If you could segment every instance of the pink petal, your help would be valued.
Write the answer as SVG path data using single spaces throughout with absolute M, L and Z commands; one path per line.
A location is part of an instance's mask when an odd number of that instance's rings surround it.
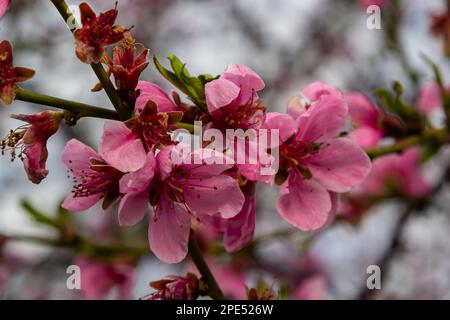
M 213 112 L 232 103 L 240 94 L 240 89 L 237 85 L 230 81 L 225 79 L 221 78 L 210 82 L 205 85 L 205 92 L 208 109 L 209 112 Z
M 236 164 L 239 170 L 243 176 L 251 181 L 257 181 L 262 183 L 271 184 L 275 175 L 278 170 L 278 164 L 276 161 L 275 157 L 266 152 L 264 148 L 259 149 L 260 147 L 256 141 L 245 141 L 241 138 L 241 142 L 237 142 L 235 154 Z
M 287 111 L 288 115 L 289 115 L 294 119 L 296 119 L 302 114 L 306 111 L 306 106 L 301 97 L 299 96 L 295 96 L 289 101 Z
M 390 154 L 388 155 L 382 156 L 375 159 L 372 164 L 372 168 L 369 175 L 359 187 L 357 190 L 359 194 L 360 193 L 371 195 L 375 195 L 383 192 L 386 188 L 386 181 L 390 178 L 395 177 L 394 175 L 398 168 L 399 167 L 400 157 L 398 154 Z
M 73 170 L 75 174 L 80 171 L 90 169 L 90 160 L 93 158 L 100 158 L 97 154 L 93 149 L 79 141 L 75 139 L 71 139 L 66 145 L 62 153 L 61 159 L 66 166 L 69 170 Z
M 129 173 L 123 176 L 120 181 L 120 193 L 139 192 L 148 189 L 151 182 L 155 174 L 156 162 L 154 155 L 150 152 L 143 167 L 138 170 L 134 172 Z
M 149 205 L 149 201 L 148 190 L 143 190 L 145 191 L 134 193 L 129 193 L 124 196 L 121 200 L 119 207 L 119 221 L 120 225 L 125 226 L 130 226 L 134 225 L 140 221 L 144 216 L 148 209 Z
M 218 213 L 224 218 L 230 218 L 236 216 L 242 209 L 245 199 L 240 189 L 236 180 L 230 176 L 224 175 L 210 176 L 208 179 L 203 176 L 195 176 L 193 175 L 185 180 L 185 188 L 183 189 L 186 202 L 189 207 L 194 213 L 212 215 Z
M 334 96 L 334 97 L 339 99 L 343 99 L 343 93 L 336 87 L 328 85 L 325 83 L 321 81 L 318 81 L 311 83 L 308 85 L 303 89 L 302 93 L 310 102 L 314 102 L 318 100 L 323 96 L 329 95 Z
M 257 100 L 258 98 L 257 92 L 264 89 L 265 85 L 261 77 L 248 67 L 234 64 L 229 64 L 220 79 L 225 79 L 233 82 L 236 86 L 240 88 L 240 93 L 237 101 L 235 102 L 239 105 L 242 105 L 250 103 Z
M 338 135 L 344 128 L 346 124 L 347 110 L 347 106 L 344 100 L 331 95 L 323 95 L 319 100 L 308 109 L 308 111 L 301 115 L 297 120 L 299 130 L 297 136 L 300 139 L 305 141 L 314 142 L 325 141 Z
M 224 221 L 225 225 L 224 234 L 224 245 L 227 252 L 236 252 L 244 248 L 253 238 L 255 227 L 256 205 L 256 197 L 252 194 L 245 197 L 245 202 L 242 209 L 239 214 L 232 218 Z
M 74 197 L 71 195 L 66 198 L 61 206 L 65 209 L 72 212 L 79 212 L 84 211 L 90 208 L 96 204 L 101 198 L 102 194 L 95 194 L 90 196 L 84 197 Z
M 8 8 L 10 1 L 11 0 L 0 0 L 0 18 L 4 16 L 3 15 L 7 12 L 6 11 Z
M 359 92 L 350 92 L 345 95 L 348 105 L 350 118 L 354 127 L 368 126 L 373 128 L 377 128 L 380 115 L 380 112 L 370 100 L 363 94 Z
M 422 197 L 426 195 L 431 191 L 431 187 L 429 183 L 426 179 L 422 171 L 421 166 L 421 158 L 423 153 L 421 147 L 414 147 L 406 150 L 400 158 L 400 175 L 404 178 L 399 181 L 403 187 L 403 192 L 408 195 L 415 197 Z
M 143 81 L 139 81 L 137 86 L 137 90 L 140 90 L 140 94 L 136 101 L 135 109 L 140 112 L 146 105 L 149 100 L 153 101 L 157 106 L 159 112 L 175 111 L 179 108 L 172 102 L 166 92 L 162 88 L 155 84 L 149 82 Z
M 190 159 L 193 164 L 184 164 L 179 166 L 183 169 L 181 170 L 189 171 L 191 175 L 198 177 L 209 177 L 221 174 L 225 171 L 232 168 L 234 164 L 233 159 L 228 158 L 226 155 L 221 152 L 208 148 L 203 148 L 196 150 L 187 156 L 186 162 Z M 196 163 L 193 162 L 197 159 Z
M 173 152 L 177 152 L 176 147 L 174 146 L 167 146 L 160 150 L 156 157 L 157 169 L 159 172 L 163 180 L 167 178 L 170 174 L 174 166 L 172 161 L 173 157 Z
M 418 102 L 418 106 L 419 110 L 425 114 L 429 113 L 433 111 L 442 107 L 443 105 L 440 89 L 438 83 L 430 83 L 422 88 L 420 92 Z
M 346 192 L 361 183 L 366 177 L 370 171 L 371 166 L 370 159 L 364 151 L 351 140 L 344 138 L 340 138 L 331 140 L 322 146 L 317 154 L 313 155 L 305 161 L 314 178 L 321 182 L 328 190 L 336 192 Z
M 349 138 L 356 142 L 360 147 L 364 148 L 368 148 L 377 146 L 379 141 L 383 138 L 383 133 L 379 130 L 368 126 L 364 126 L 354 130 L 349 134 Z
M 190 218 L 189 214 L 184 207 L 165 198 L 160 201 L 158 210 L 150 220 L 149 231 L 149 241 L 152 252 L 162 261 L 166 263 L 178 263 L 184 259 L 188 250 L 188 242 L 190 230 Z
M 308 278 L 303 281 L 296 289 L 294 294 L 296 299 L 301 300 L 322 300 L 327 298 L 326 282 L 325 278 L 321 275 L 316 275 Z
M 326 222 L 330 211 L 332 207 L 330 196 L 326 189 L 319 183 L 313 179 L 308 180 L 298 177 L 291 176 L 281 189 L 281 194 L 277 204 L 277 208 L 280 214 L 287 222 L 304 231 L 317 229 L 323 226 Z
M 123 122 L 115 121 L 105 121 L 104 132 L 100 142 L 99 153 L 106 162 L 120 171 L 125 172 L 131 172 L 137 170 L 143 166 L 147 157 L 146 153 L 141 141 L 126 126 Z
M 266 118 L 262 129 L 271 130 L 278 130 L 280 139 L 283 142 L 287 140 L 290 137 L 295 134 L 297 129 L 295 121 L 291 116 L 287 114 L 283 114 L 275 112 L 270 112 L 266 114 Z M 272 145 L 275 147 L 277 145 Z

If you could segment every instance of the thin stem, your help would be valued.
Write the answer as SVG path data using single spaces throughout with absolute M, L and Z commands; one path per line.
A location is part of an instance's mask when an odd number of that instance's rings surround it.
M 119 116 L 115 111 L 86 104 L 50 96 L 36 93 L 30 91 L 22 88 L 17 88 L 16 93 L 16 100 L 49 106 L 68 111 L 73 113 L 79 117 L 92 117 L 106 119 L 119 120 Z
M 365 149 L 366 152 L 372 159 L 381 156 L 391 153 L 401 152 L 411 147 L 416 145 L 420 145 L 429 142 L 433 142 L 442 145 L 449 142 L 450 138 L 446 131 L 447 130 L 431 130 L 427 132 L 424 132 L 422 136 L 411 136 L 397 142 L 391 145 Z
M 125 120 L 129 119 L 131 115 L 130 111 L 126 109 L 118 93 L 111 82 L 106 72 L 101 63 L 92 63 L 91 66 L 103 87 L 111 102 L 119 115 L 120 120 Z M 50 0 L 54 5 L 68 26 L 72 33 L 76 28 L 75 22 L 72 26 L 70 22 L 75 21 L 75 20 L 67 4 L 64 0 Z
M 198 270 L 201 274 L 203 280 L 207 283 L 210 297 L 216 300 L 223 300 L 224 298 L 223 294 L 217 282 L 204 259 L 198 246 L 196 242 L 194 232 L 191 230 L 189 238 L 188 249 L 189 247 L 189 253 Z

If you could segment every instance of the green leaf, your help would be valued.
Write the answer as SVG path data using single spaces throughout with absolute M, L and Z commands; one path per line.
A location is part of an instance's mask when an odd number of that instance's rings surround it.
M 173 85 L 181 91 L 197 106 L 206 112 L 205 84 L 219 77 L 214 77 L 208 74 L 202 74 L 197 77 L 193 77 L 186 68 L 186 64 L 182 62 L 179 58 L 171 54 L 167 57 L 170 63 L 171 71 L 162 65 L 155 55 L 154 58 L 154 63 L 158 71 Z
M 37 222 L 46 225 L 59 229 L 60 228 L 60 224 L 54 219 L 50 217 L 33 207 L 29 201 L 25 199 L 21 199 L 21 205 L 24 210 Z

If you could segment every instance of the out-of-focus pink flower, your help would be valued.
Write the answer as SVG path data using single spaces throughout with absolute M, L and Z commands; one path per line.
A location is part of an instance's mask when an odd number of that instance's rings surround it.
M 44 111 L 35 115 L 11 114 L 12 118 L 29 123 L 10 131 L 9 135 L 1 143 L 2 154 L 6 150 L 11 150 L 12 161 L 17 157 L 22 160 L 25 170 L 30 181 L 37 184 L 41 182 L 48 174 L 46 167 L 46 161 L 48 157 L 47 142 L 50 137 L 57 132 L 60 122 L 63 117 L 64 112 Z
M 422 113 L 427 114 L 435 110 L 443 107 L 443 103 L 441 93 L 440 86 L 436 83 L 430 83 L 424 86 L 423 86 L 419 94 L 418 103 L 418 108 Z M 450 88 L 446 89 L 450 92 Z
M 143 70 L 147 67 L 149 63 L 147 60 L 149 50 L 144 48 L 136 58 L 136 50 L 135 41 L 129 32 L 126 32 L 123 41 L 113 49 L 113 57 L 112 61 L 106 54 L 105 57 L 106 61 L 114 77 L 117 88 L 121 91 L 134 90 L 137 86 L 139 78 Z
M 337 137 L 345 126 L 348 111 L 346 102 L 341 92 L 335 88 L 331 89 L 321 82 L 311 83 L 305 90 L 303 94 L 308 100 L 305 106 L 305 111 L 298 114 L 296 120 L 289 114 L 268 113 L 264 127 L 279 130 L 280 140 L 280 168 L 276 178 L 277 183 L 281 184 L 280 197 L 277 204 L 278 211 L 285 220 L 302 230 L 314 230 L 320 228 L 327 222 L 330 212 L 334 208 L 330 192 L 337 193 L 346 192 L 361 183 L 369 173 L 371 165 L 368 157 L 360 147 L 350 139 Z
M 141 142 L 132 135 L 127 128 L 114 121 L 108 121 L 105 125 L 104 133 L 100 141 L 99 155 L 93 149 L 74 139 L 70 140 L 66 145 L 62 154 L 62 160 L 69 170 L 69 173 L 73 176 L 75 184 L 73 188 L 72 193 L 63 203 L 63 207 L 71 211 L 83 211 L 91 207 L 102 198 L 104 198 L 104 207 L 119 196 L 119 180 L 125 173 L 135 171 L 141 168 L 144 164 L 146 158 L 146 154 Z
M 118 290 L 118 299 L 123 300 L 129 300 L 133 299 L 132 291 L 134 283 L 134 275 L 133 266 L 123 263 L 114 263 L 108 264 L 90 260 L 84 257 L 78 257 L 75 262 L 76 265 L 80 267 L 80 277 L 81 291 L 86 299 L 93 300 L 99 300 L 107 298 L 112 289 L 117 288 Z
M 375 5 L 381 8 L 383 8 L 388 4 L 389 0 L 359 0 L 360 5 L 365 9 L 372 5 Z
M 105 51 L 105 47 L 118 42 L 123 39 L 125 31 L 128 31 L 122 26 L 118 25 L 114 25 L 118 12 L 115 8 L 100 14 L 98 17 L 87 3 L 84 2 L 79 5 L 81 17 L 82 28 L 75 30 L 74 35 L 77 44 L 76 51 L 76 55 L 82 62 L 90 64 L 100 62 Z
M 150 286 L 157 290 L 157 291 L 150 296 L 150 299 L 155 300 L 196 300 L 199 295 L 199 281 L 196 275 L 191 273 L 187 273 L 186 277 L 174 276 L 168 276 L 168 279 L 151 282 Z
M 253 138 L 244 137 L 237 134 L 233 137 L 226 136 L 225 139 L 234 139 L 226 144 L 234 147 L 230 151 L 235 159 L 237 167 L 243 176 L 252 181 L 257 181 L 265 183 L 270 183 L 274 177 L 270 173 L 270 168 L 275 161 L 267 154 L 263 154 L 265 150 L 260 150 L 259 145 L 259 138 L 258 131 L 264 122 L 265 116 L 265 107 L 258 102 L 258 96 L 257 92 L 262 90 L 265 85 L 262 79 L 252 70 L 247 67 L 233 64 L 230 64 L 220 78 L 206 84 L 205 88 L 205 92 L 208 110 L 210 114 L 210 123 L 209 127 L 219 129 L 224 135 L 227 129 L 241 130 L 255 130 Z
M 15 97 L 15 86 L 16 84 L 27 80 L 33 77 L 35 73 L 34 70 L 29 69 L 21 67 L 13 67 L 13 54 L 11 44 L 5 40 L 0 43 L 0 99 L 6 104 L 11 104 Z
M 159 112 L 177 111 L 177 106 L 171 100 L 167 94 L 162 88 L 155 84 L 149 82 L 143 81 L 139 81 L 136 89 L 140 91 L 140 93 L 136 101 L 136 106 L 135 108 L 137 113 L 141 112 L 146 105 L 147 105 L 148 101 L 153 101 L 157 106 Z
M 119 208 L 119 220 L 122 225 L 132 225 L 142 219 L 150 203 L 154 209 L 149 228 L 149 240 L 151 249 L 158 258 L 167 263 L 176 263 L 181 261 L 186 255 L 191 222 L 190 217 L 219 214 L 224 218 L 232 218 L 240 212 L 244 203 L 244 197 L 235 179 L 223 173 L 233 165 L 226 164 L 225 157 L 222 153 L 208 149 L 201 149 L 189 154 L 182 154 L 182 149 L 174 146 L 168 146 L 159 151 L 156 158 L 150 153 L 144 166 L 138 171 L 126 175 L 121 179 L 120 190 L 124 195 Z M 176 157 L 181 158 L 179 163 L 175 162 Z M 192 161 L 197 158 L 196 164 Z
M 223 219 L 219 214 L 212 217 L 207 216 L 201 219 L 206 224 L 212 227 L 217 232 L 223 234 L 224 246 L 227 252 L 236 252 L 244 248 L 253 238 L 255 227 L 256 207 L 255 182 L 248 182 L 242 191 L 245 197 L 245 201 L 241 210 L 235 217 L 228 219 Z
M 295 299 L 302 300 L 322 300 L 326 299 L 327 295 L 327 290 L 326 279 L 321 275 L 314 275 L 304 280 L 299 284 L 295 290 L 294 295 Z
M 10 3 L 10 0 L 0 0 L 0 18 L 2 18 L 6 12 Z
M 442 12 L 433 12 L 431 15 L 431 24 L 430 28 L 433 35 L 437 37 L 442 37 L 444 42 L 444 46 L 443 50 L 445 55 L 450 56 L 450 7 L 448 4 L 446 10 Z
M 352 139 L 360 146 L 364 148 L 372 147 L 377 145 L 379 141 L 383 136 L 383 131 L 381 128 L 381 112 L 364 94 L 357 92 L 350 92 L 345 95 L 348 104 L 350 120 L 354 129 L 349 136 Z
M 421 169 L 421 164 L 420 160 L 422 155 L 422 150 L 418 147 L 413 147 L 400 154 L 391 154 L 374 159 L 371 172 L 367 178 L 358 188 L 354 193 L 363 195 L 366 197 L 397 193 L 409 197 L 422 197 L 427 195 L 431 190 L 431 186 L 427 181 Z

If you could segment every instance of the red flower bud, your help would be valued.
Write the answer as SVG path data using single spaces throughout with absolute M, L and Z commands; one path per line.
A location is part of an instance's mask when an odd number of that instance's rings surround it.
M 88 64 L 95 63 L 99 63 L 101 60 L 106 46 L 116 43 L 124 38 L 124 32 L 127 31 L 125 27 L 118 25 L 114 25 L 118 12 L 116 8 L 112 9 L 101 14 L 97 17 L 95 13 L 86 2 L 79 5 L 82 23 L 82 28 L 75 30 L 74 35 L 77 43 L 76 52 L 77 57 L 83 62 Z
M 6 104 L 11 104 L 15 97 L 15 87 L 16 83 L 22 82 L 32 78 L 34 74 L 34 70 L 29 69 L 20 67 L 13 67 L 13 56 L 11 44 L 7 40 L 0 42 L 0 99 Z
M 47 175 L 48 171 L 45 167 L 48 154 L 46 144 L 48 139 L 57 132 L 61 120 L 65 112 L 49 111 L 45 111 L 40 113 L 32 115 L 16 114 L 12 114 L 11 117 L 29 123 L 10 131 L 10 133 L 5 139 L 1 141 L 1 148 L 3 156 L 6 150 L 10 150 L 12 162 L 17 157 L 23 161 L 25 170 L 30 181 L 37 184 L 41 182 Z
M 165 279 L 157 281 L 151 282 L 150 286 L 157 290 L 157 291 L 150 296 L 150 299 L 155 300 L 194 300 L 198 298 L 199 294 L 199 281 L 197 277 L 192 273 L 188 273 L 185 277 L 175 276 L 168 276 L 169 279 Z

